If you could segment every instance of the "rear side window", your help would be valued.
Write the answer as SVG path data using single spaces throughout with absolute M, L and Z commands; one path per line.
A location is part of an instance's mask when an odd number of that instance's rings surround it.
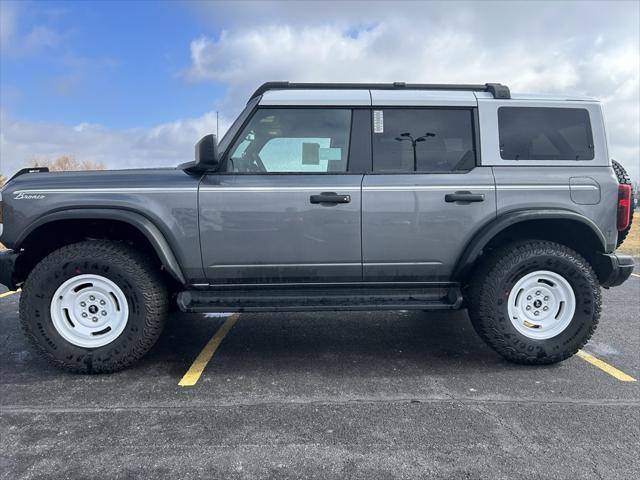
M 594 156 L 594 150 L 592 133 L 588 111 L 584 109 L 574 108 L 512 107 L 500 107 L 498 111 L 500 147 L 501 158 L 505 160 L 592 160 Z
M 377 172 L 440 172 L 467 171 L 475 167 L 476 160 L 473 127 L 473 112 L 468 109 L 443 109 L 435 108 L 389 109 L 375 109 L 373 113 L 373 169 Z

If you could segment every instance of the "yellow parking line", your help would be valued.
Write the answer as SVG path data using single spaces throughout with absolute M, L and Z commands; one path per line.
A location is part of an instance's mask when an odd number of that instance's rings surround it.
M 633 273 L 630 275 L 640 278 L 640 275 L 635 273 Z
M 576 355 L 584 360 L 600 369 L 619 380 L 623 382 L 636 382 L 636 379 L 630 376 L 616 368 L 597 358 L 590 354 L 583 351 L 584 350 L 579 350 Z
M 0 298 L 4 298 L 9 296 L 20 292 L 22 290 L 20 289 L 19 289 L 15 291 L 10 291 L 0 294 Z
M 189 369 L 182 378 L 178 385 L 183 387 L 192 386 L 196 384 L 205 368 L 219 346 L 225 337 L 239 318 L 239 314 L 234 314 L 229 317 L 226 320 L 205 346 L 196 358 Z

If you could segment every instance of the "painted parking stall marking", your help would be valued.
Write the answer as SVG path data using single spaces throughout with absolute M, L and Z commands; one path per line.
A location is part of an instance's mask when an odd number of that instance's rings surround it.
M 575 355 L 579 357 L 596 367 L 610 375 L 622 382 L 636 382 L 637 380 L 629 375 L 603 361 L 588 353 L 580 349 Z
M 22 290 L 19 289 L 15 291 L 10 291 L 0 294 L 0 298 L 4 298 L 18 293 Z
M 196 358 L 189 369 L 182 378 L 178 385 L 184 387 L 194 386 L 198 381 L 204 370 L 223 340 L 228 333 L 239 318 L 239 314 L 233 314 L 227 318 L 221 327 L 215 333 Z

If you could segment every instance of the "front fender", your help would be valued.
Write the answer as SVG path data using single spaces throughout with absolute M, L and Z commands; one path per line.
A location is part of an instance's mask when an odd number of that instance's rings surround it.
M 27 226 L 16 240 L 14 249 L 18 251 L 28 236 L 38 228 L 49 223 L 60 220 L 111 220 L 120 221 L 128 224 L 140 231 L 152 245 L 167 272 L 181 284 L 186 284 L 185 277 L 173 251 L 163 234 L 153 222 L 144 216 L 136 212 L 128 210 L 113 208 L 96 209 L 92 208 L 89 209 L 66 209 L 43 215 Z

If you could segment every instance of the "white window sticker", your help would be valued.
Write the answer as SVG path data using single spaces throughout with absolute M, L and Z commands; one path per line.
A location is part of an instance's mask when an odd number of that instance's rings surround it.
M 383 111 L 381 110 L 374 110 L 374 117 L 373 121 L 374 127 L 374 133 L 384 133 L 384 126 Z

